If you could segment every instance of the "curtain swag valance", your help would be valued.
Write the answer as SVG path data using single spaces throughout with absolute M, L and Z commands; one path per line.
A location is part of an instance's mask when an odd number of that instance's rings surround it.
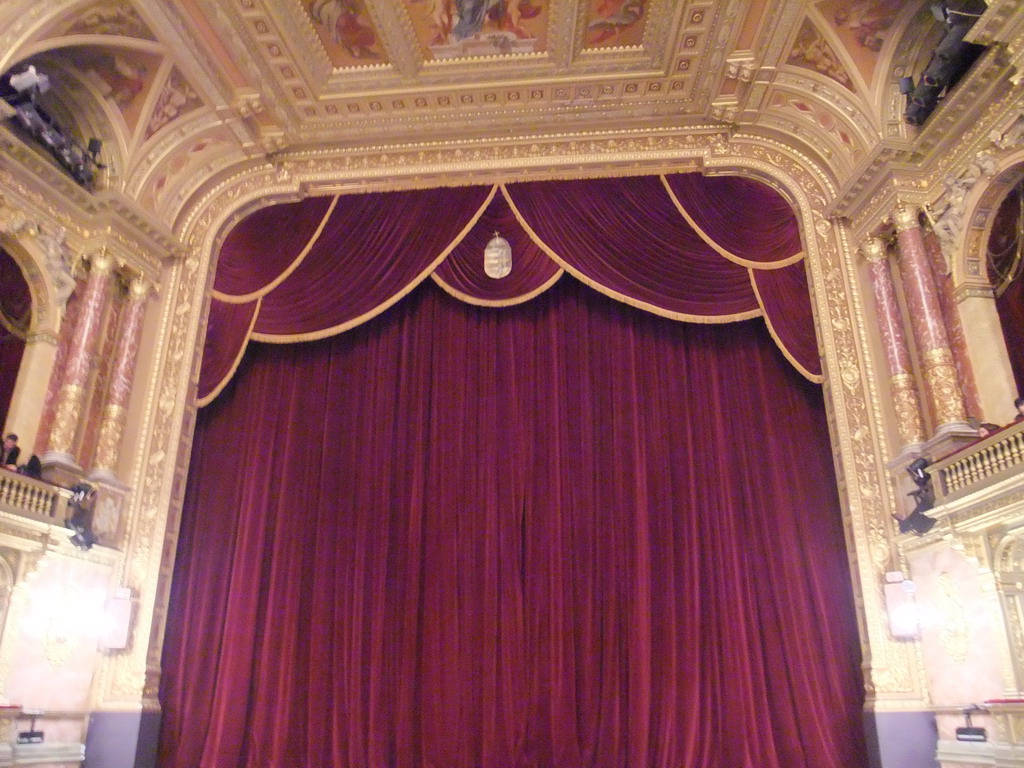
M 259 210 L 243 220 L 227 235 L 219 254 L 199 385 L 200 406 L 211 402 L 233 377 L 250 339 L 272 343 L 302 342 L 332 336 L 361 324 L 385 311 L 429 277 L 455 298 L 477 306 L 502 307 L 526 302 L 549 288 L 566 272 L 594 289 L 620 301 L 668 318 L 695 323 L 725 323 L 762 316 L 779 349 L 801 374 L 815 383 L 822 379 L 798 223 L 791 206 L 771 187 L 746 178 L 689 173 L 660 176 L 538 182 L 313 198 Z M 512 245 L 513 272 L 498 281 L 484 273 L 483 252 L 496 231 Z

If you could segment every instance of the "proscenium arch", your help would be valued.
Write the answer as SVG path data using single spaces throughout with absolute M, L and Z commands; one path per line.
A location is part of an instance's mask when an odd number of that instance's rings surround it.
M 197 409 L 195 391 L 217 246 L 236 219 L 263 205 L 331 192 L 368 192 L 580 176 L 623 176 L 701 170 L 710 173 L 733 173 L 771 181 L 794 205 L 805 246 L 812 305 L 817 320 L 825 377 L 823 389 L 851 563 L 852 583 L 861 638 L 868 710 L 887 695 L 922 696 L 917 682 L 906 689 L 899 671 L 914 667 L 913 653 L 888 635 L 880 575 L 890 557 L 889 516 L 895 507 L 894 492 L 883 466 L 886 452 L 878 390 L 871 362 L 861 351 L 866 343 L 863 299 L 858 295 L 858 268 L 847 225 L 825 214 L 839 187 L 814 154 L 756 130 L 727 136 L 724 132 L 659 134 L 645 149 L 625 151 L 613 140 L 595 136 L 582 155 L 570 136 L 550 142 L 566 145 L 564 151 L 549 145 L 544 156 L 520 165 L 490 157 L 467 160 L 456 146 L 441 149 L 420 160 L 400 147 L 385 161 L 379 152 L 332 165 L 331 156 L 315 164 L 280 165 L 248 160 L 226 169 L 185 196 L 172 226 L 188 253 L 168 274 L 166 289 L 171 298 L 163 312 L 168 334 L 165 350 L 187 350 L 184 357 L 161 356 L 149 385 L 153 390 L 186 392 L 175 408 L 155 410 L 146 430 L 158 438 L 149 448 L 176 457 L 176 473 L 186 473 Z M 180 524 L 184 491 L 170 492 L 165 467 L 151 463 L 139 481 L 143 487 L 166 489 L 168 510 L 155 521 L 161 537 L 176 538 Z M 148 652 L 160 652 L 173 558 L 161 565 L 159 585 L 144 613 L 154 619 Z

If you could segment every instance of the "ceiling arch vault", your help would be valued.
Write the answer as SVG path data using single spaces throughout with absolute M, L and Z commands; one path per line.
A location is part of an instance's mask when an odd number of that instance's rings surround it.
M 262 174 L 271 167 L 277 180 L 339 191 L 484 181 L 550 176 L 623 174 L 699 167 L 703 142 L 733 142 L 737 136 L 762 136 L 802 154 L 837 186 L 857 168 L 881 137 L 904 130 L 892 120 L 893 66 L 903 67 L 929 16 L 922 2 L 832 0 L 776 3 L 765 0 L 502 0 L 477 18 L 458 19 L 450 0 L 350 0 L 189 0 L 179 3 L 121 0 L 69 0 L 43 4 L 8 2 L 0 12 L 0 68 L 9 73 L 35 63 L 56 81 L 49 99 L 55 112 L 86 123 L 79 132 L 104 139 L 107 172 L 101 182 L 126 194 L 164 221 L 187 222 L 207 192 L 229 179 Z

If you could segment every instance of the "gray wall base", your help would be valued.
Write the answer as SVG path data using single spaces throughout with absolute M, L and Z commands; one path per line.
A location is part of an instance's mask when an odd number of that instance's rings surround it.
M 91 715 L 87 735 L 84 768 L 155 768 L 160 721 L 160 712 L 96 712 Z
M 870 768 L 940 768 L 936 758 L 938 736 L 934 713 L 929 712 L 865 712 L 865 731 L 868 744 Z

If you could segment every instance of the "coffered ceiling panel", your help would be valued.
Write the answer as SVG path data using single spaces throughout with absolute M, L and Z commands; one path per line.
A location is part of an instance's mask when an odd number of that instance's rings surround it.
M 605 121 L 705 118 L 728 44 L 733 43 L 749 14 L 764 16 L 764 2 L 690 0 L 194 0 L 227 46 L 228 55 L 258 71 L 263 105 L 271 108 L 262 118 L 274 124 L 290 146 L 357 139 L 369 133 L 386 140 L 423 138 L 425 129 L 443 140 L 446 130 L 485 136 L 529 123 L 534 130 L 571 123 L 585 129 Z

